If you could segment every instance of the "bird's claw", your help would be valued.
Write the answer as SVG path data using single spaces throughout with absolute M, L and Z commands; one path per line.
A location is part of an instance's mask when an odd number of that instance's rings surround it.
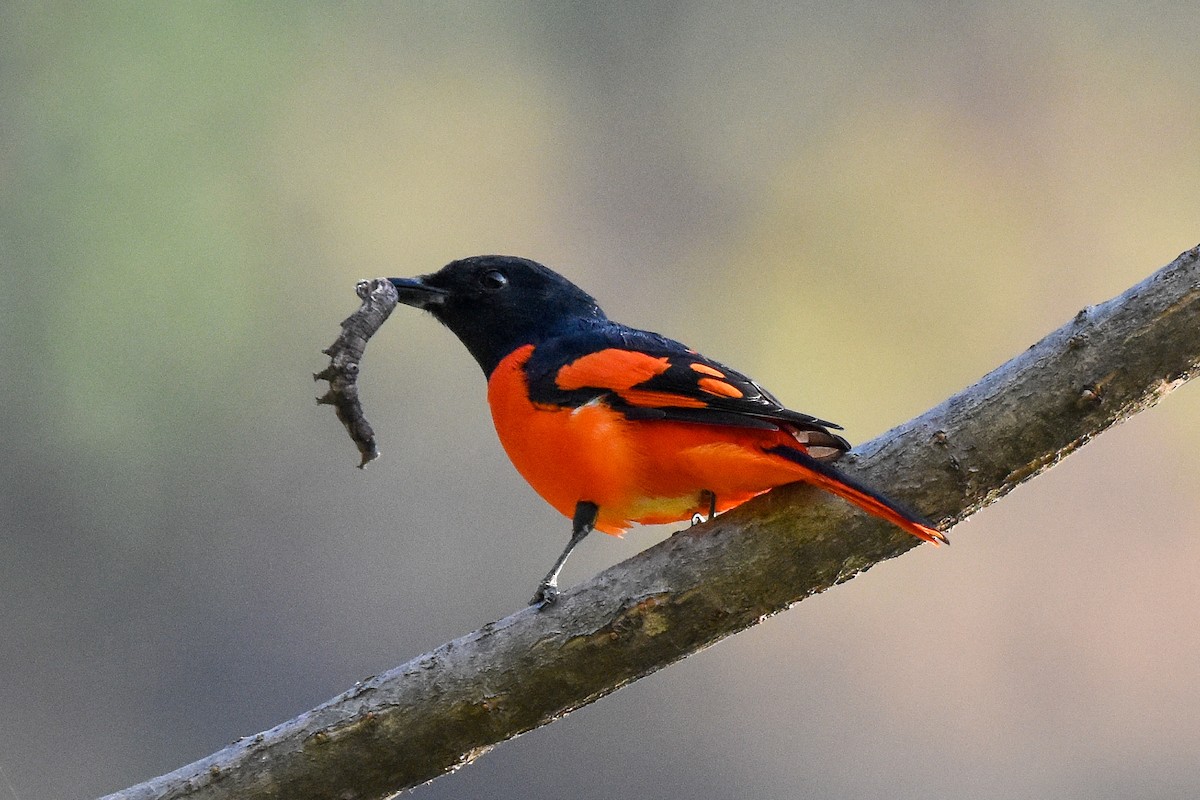
M 706 522 L 711 518 L 699 513 L 695 513 L 691 516 L 689 527 L 676 530 L 671 533 L 672 537 L 687 533 L 690 529 Z
M 554 583 L 542 583 L 538 588 L 531 600 L 529 604 L 544 608 L 555 604 L 559 598 L 560 592 L 558 586 Z

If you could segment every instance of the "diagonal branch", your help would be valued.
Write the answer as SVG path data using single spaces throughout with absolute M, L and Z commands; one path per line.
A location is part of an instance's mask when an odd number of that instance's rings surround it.
M 426 782 L 480 755 L 497 743 L 544 724 L 913 547 L 917 540 L 802 485 L 781 488 L 660 544 L 570 590 L 548 611 L 525 609 L 359 685 L 314 710 L 181 769 L 105 798 L 377 798 Z M 944 403 L 853 451 L 840 465 L 849 473 L 949 524 L 963 519 L 1054 464 L 1106 428 L 1151 405 L 1200 369 L 1200 251 L 1198 247 L 1115 299 L 1084 310 L 1059 330 Z

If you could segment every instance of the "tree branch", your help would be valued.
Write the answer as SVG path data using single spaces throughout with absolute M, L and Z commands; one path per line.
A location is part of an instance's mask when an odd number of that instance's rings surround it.
M 806 486 L 781 487 L 708 523 L 673 537 L 565 592 L 557 605 L 543 611 L 525 609 L 359 685 L 314 710 L 181 769 L 105 798 L 377 798 L 423 783 L 474 759 L 497 743 L 544 724 L 915 546 L 918 541 Z M 1198 247 L 1115 299 L 1083 310 L 1070 322 L 965 391 L 850 453 L 840 468 L 946 523 L 958 522 L 1054 464 L 1106 428 L 1149 406 L 1193 375 L 1200 364 L 1200 251 Z

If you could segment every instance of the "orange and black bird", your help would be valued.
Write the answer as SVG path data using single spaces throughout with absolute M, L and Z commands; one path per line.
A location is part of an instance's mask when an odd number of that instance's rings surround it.
M 571 551 L 594 529 L 618 536 L 634 523 L 669 523 L 717 514 L 779 485 L 801 481 L 816 485 L 928 542 L 947 542 L 943 534 L 877 492 L 837 471 L 827 463 L 849 449 L 848 441 L 830 431 L 841 426 L 788 409 L 753 380 L 667 337 L 610 321 L 591 296 L 548 267 L 520 257 L 486 255 L 454 261 L 437 272 L 413 279 L 391 278 L 402 303 L 427 310 L 462 341 L 488 378 L 488 401 L 500 441 L 516 469 L 549 504 L 573 521 L 569 543 L 539 586 L 531 603 L 552 604 L 558 596 L 557 578 Z

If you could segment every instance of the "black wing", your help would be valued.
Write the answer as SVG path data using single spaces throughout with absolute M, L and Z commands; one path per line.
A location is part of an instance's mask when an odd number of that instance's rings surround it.
M 828 434 L 811 443 L 840 450 L 850 449 L 845 440 L 828 432 L 840 425 L 785 408 L 774 396 L 750 378 L 679 343 L 657 334 L 606 321 L 570 335 L 558 337 L 537 347 L 525 368 L 534 401 L 566 405 L 579 405 L 599 398 L 631 419 L 663 419 L 696 423 L 778 430 L 785 426 L 800 431 Z

